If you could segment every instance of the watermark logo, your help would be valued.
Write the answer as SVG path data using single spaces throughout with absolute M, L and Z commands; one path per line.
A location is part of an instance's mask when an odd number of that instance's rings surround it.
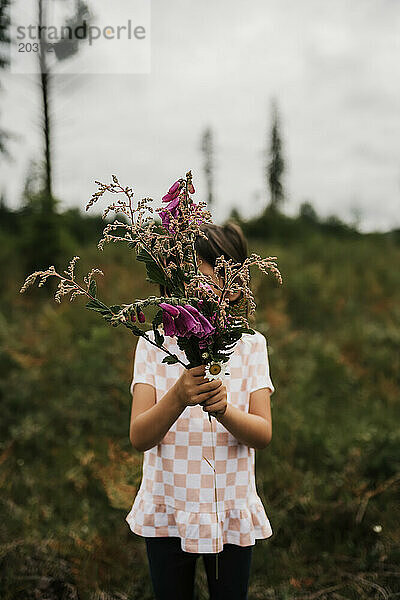
M 150 41 L 150 0 L 95 0 L 29 0 L 15 0 L 12 4 L 10 34 L 11 39 L 10 68 L 13 73 L 34 73 L 38 72 L 95 74 L 118 73 L 150 73 L 151 68 Z

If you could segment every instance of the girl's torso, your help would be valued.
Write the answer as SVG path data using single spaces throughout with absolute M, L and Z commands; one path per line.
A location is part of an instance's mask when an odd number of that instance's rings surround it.
M 249 541 L 238 545 L 251 545 L 251 529 L 257 537 L 270 537 L 272 531 L 256 489 L 254 469 L 255 465 L 255 450 L 239 442 L 215 417 L 210 424 L 208 415 L 200 405 L 186 407 L 159 444 L 144 452 L 142 481 L 133 506 L 127 518 L 134 531 L 140 535 L 166 535 L 165 518 L 169 514 L 169 522 L 173 529 L 179 513 L 184 522 L 200 523 L 201 519 L 214 522 L 216 507 L 221 518 L 231 518 L 235 533 L 238 534 L 238 524 L 234 522 L 238 515 L 249 520 L 249 531 L 240 539 Z M 257 331 L 255 335 L 245 334 L 239 341 L 224 368 L 230 374 L 224 377 L 228 403 L 248 413 L 251 390 L 264 383 L 274 390 L 269 374 L 265 372 L 265 338 Z M 139 369 L 148 369 L 152 360 L 152 378 L 146 380 L 154 382 L 157 402 L 170 389 L 181 374 L 184 368 L 181 364 L 168 365 L 161 362 L 166 354 L 143 339 L 148 348 L 135 365 L 135 374 L 139 373 Z M 187 359 L 173 338 L 165 337 L 164 345 L 187 364 Z M 149 521 L 151 527 L 146 531 L 140 524 L 146 511 L 152 514 Z M 165 515 L 158 522 L 164 522 L 163 529 L 157 531 L 157 513 Z M 211 548 L 218 547 L 218 540 L 210 535 Z M 225 539 L 230 539 L 228 524 Z M 217 490 L 217 506 L 215 500 L 215 481 Z M 148 334 L 154 341 L 154 335 L 151 329 Z M 138 378 L 133 377 L 131 389 Z

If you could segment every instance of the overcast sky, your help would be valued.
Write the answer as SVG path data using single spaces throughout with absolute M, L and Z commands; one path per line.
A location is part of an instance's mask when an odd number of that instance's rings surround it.
M 199 139 L 207 125 L 214 131 L 216 171 L 214 221 L 220 224 L 234 206 L 246 218 L 258 213 L 268 201 L 263 174 L 263 153 L 270 124 L 270 100 L 276 96 L 281 118 L 284 156 L 286 160 L 284 213 L 295 215 L 301 203 L 309 199 L 323 218 L 333 213 L 350 222 L 359 211 L 362 231 L 386 230 L 400 225 L 400 3 L 395 0 L 251 0 L 151 0 L 151 41 L 150 74 L 58 75 L 53 101 L 54 125 L 54 188 L 63 208 L 74 206 L 84 209 L 96 187 L 95 180 L 108 182 L 115 173 L 123 184 L 132 186 L 139 197 L 149 196 L 158 201 L 176 179 L 192 169 L 197 201 L 206 198 Z M 0 101 L 2 126 L 21 136 L 9 145 L 15 162 L 0 164 L 0 191 L 4 189 L 9 205 L 17 207 L 30 159 L 41 157 L 39 89 L 34 75 L 5 73 Z M 106 48 L 117 63 L 122 55 L 116 40 Z M 136 25 L 135 15 L 129 13 L 130 3 L 126 0 L 124 12 L 116 13 L 116 21 L 130 17 Z M 91 1 L 99 14 L 104 0 Z M 91 213 L 102 212 L 108 202 L 104 201 Z

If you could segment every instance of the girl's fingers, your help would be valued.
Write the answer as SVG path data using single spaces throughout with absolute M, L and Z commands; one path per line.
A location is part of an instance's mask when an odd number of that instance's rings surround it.
M 221 401 L 224 397 L 224 396 L 221 392 L 217 392 L 214 396 L 200 403 L 203 406 L 213 406 L 217 403 Z
M 226 401 L 225 400 L 221 400 L 209 406 L 203 406 L 203 411 L 208 412 L 216 412 L 224 410 L 224 409 L 226 405 Z
M 208 401 L 213 398 L 217 395 L 221 393 L 221 388 L 216 388 L 218 389 L 210 390 L 209 392 L 205 392 L 200 394 L 198 394 L 198 403 L 203 404 L 204 404 Z
M 205 394 L 211 391 L 211 392 L 220 388 L 222 384 L 222 381 L 218 379 L 218 380 L 205 381 L 198 386 L 198 393 L 200 394 L 204 393 Z
M 215 401 L 215 397 L 221 394 L 221 390 L 220 387 L 218 388 L 209 392 L 205 394 L 201 394 L 201 399 L 200 404 L 204 405 L 205 404 L 209 403 L 211 400 Z M 202 398 L 205 397 L 204 401 Z
M 215 400 L 216 397 L 221 395 L 222 393 L 223 395 L 223 391 L 220 387 L 216 389 L 206 393 L 200 394 L 199 397 L 200 398 L 199 403 L 203 404 L 203 405 Z

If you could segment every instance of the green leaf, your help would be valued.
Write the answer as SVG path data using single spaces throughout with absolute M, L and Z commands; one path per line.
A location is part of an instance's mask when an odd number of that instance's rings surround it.
M 115 314 L 116 314 L 121 310 L 121 306 L 117 305 L 113 305 L 109 307 L 111 311 Z
M 156 314 L 153 320 L 153 329 L 154 329 L 159 326 L 162 322 L 163 311 L 161 308 Z
M 149 262 L 154 262 L 153 259 L 149 253 L 142 247 L 139 252 L 138 252 L 136 257 L 138 261 Z
M 97 290 L 96 281 L 93 279 L 92 279 L 89 288 L 89 292 L 95 299 L 96 297 Z
M 163 285 L 168 287 L 169 284 L 165 276 L 163 271 L 153 262 L 149 263 L 146 263 L 147 280 L 152 283 L 159 284 Z
M 128 321 L 126 323 L 125 321 L 125 326 L 130 329 L 131 329 L 133 334 L 137 336 L 143 336 L 143 331 L 133 323 Z
M 163 345 L 164 341 L 164 338 L 160 333 L 158 329 L 153 329 L 155 337 L 155 341 L 159 346 Z
M 162 362 L 165 363 L 170 364 L 174 364 L 178 362 L 178 358 L 174 355 L 173 356 L 167 355 L 167 356 L 163 358 Z
M 143 248 L 141 248 L 136 257 L 138 261 L 141 261 L 145 263 L 147 276 L 146 280 L 151 283 L 160 284 L 168 287 L 170 285 L 163 271 L 155 262 L 151 255 Z
M 97 311 L 104 315 L 110 313 L 110 311 L 109 307 L 97 299 L 93 300 L 89 300 L 85 307 L 91 310 Z
M 255 335 L 255 331 L 251 329 L 247 328 L 241 328 L 240 331 L 242 333 L 248 333 L 253 335 L 254 333 Z

